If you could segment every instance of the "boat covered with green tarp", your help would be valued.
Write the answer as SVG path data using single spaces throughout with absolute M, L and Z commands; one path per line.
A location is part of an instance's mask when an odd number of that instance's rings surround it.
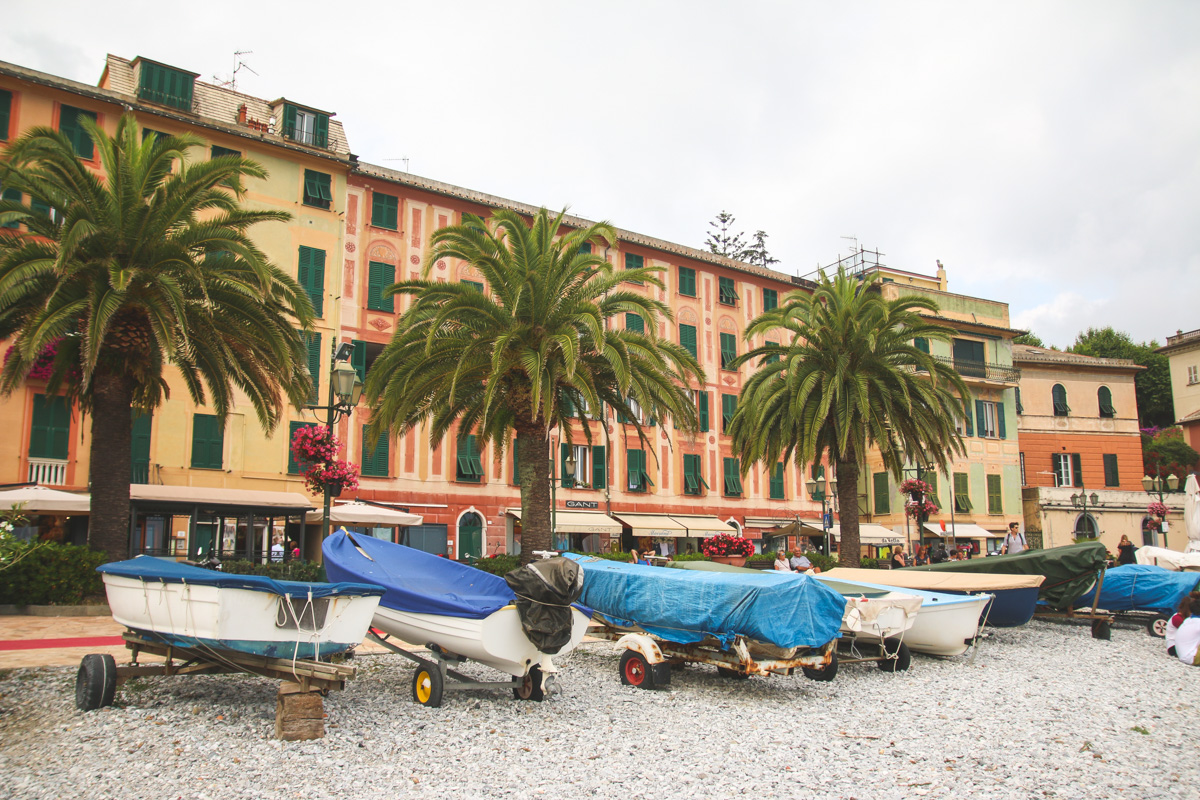
M 1029 575 L 1041 575 L 1046 578 L 1039 590 L 1039 601 L 1058 611 L 1070 610 L 1077 599 L 1092 588 L 1099 571 L 1106 567 L 1107 553 L 1105 546 L 1099 542 L 1088 542 L 1041 550 L 1029 550 L 1013 555 L 1003 555 L 903 568 L 907 570 Z

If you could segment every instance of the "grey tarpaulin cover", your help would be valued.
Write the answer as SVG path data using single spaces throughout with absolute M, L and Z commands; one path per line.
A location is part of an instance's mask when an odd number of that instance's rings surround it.
M 508 573 L 505 577 L 506 582 L 516 595 L 516 604 L 524 632 L 530 641 L 539 651 L 555 655 L 571 639 L 572 627 L 571 604 L 579 598 L 583 588 L 584 575 L 578 564 L 565 558 L 555 558 L 534 562 Z

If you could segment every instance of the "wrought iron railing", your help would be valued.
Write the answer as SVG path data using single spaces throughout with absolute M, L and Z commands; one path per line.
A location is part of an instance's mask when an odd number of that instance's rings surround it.
M 1020 369 L 1012 366 L 986 362 L 980 362 L 935 355 L 930 358 L 949 365 L 962 376 L 966 378 L 977 378 L 992 381 L 1008 383 L 1019 383 L 1020 377 Z

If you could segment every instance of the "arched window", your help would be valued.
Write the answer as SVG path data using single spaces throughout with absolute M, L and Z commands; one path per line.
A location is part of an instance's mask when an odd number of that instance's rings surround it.
M 1052 396 L 1054 412 L 1054 416 L 1068 416 L 1070 409 L 1067 403 L 1067 397 L 1065 387 L 1060 384 L 1055 384 L 1052 389 Z
M 1141 523 L 1143 546 L 1157 546 L 1157 535 L 1160 523 L 1156 517 L 1148 515 L 1144 515 Z
M 1076 539 L 1095 539 L 1098 535 L 1098 526 L 1094 517 L 1089 513 L 1083 513 L 1078 516 L 1075 523 L 1074 535 Z
M 1116 414 L 1112 401 L 1112 394 L 1108 387 L 1102 385 L 1098 390 L 1098 400 L 1100 417 L 1105 418 L 1114 418 Z
M 476 560 L 482 556 L 483 544 L 483 519 L 473 511 L 465 514 L 460 518 L 458 528 L 458 560 Z

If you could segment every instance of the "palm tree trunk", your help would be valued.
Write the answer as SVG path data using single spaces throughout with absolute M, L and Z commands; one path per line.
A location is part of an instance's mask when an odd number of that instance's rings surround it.
M 131 466 L 131 438 L 133 383 L 126 375 L 98 374 L 93 378 L 93 406 L 90 455 L 91 510 L 89 524 L 89 544 L 105 553 L 109 560 L 121 560 L 129 557 L 129 529 Z
M 859 528 L 858 481 L 860 470 L 857 460 L 851 452 L 848 458 L 840 458 L 836 461 L 837 477 L 837 492 L 839 500 L 840 541 L 839 550 L 839 567 L 859 567 L 861 551 Z
M 518 426 L 516 441 L 519 466 L 522 512 L 522 529 L 520 563 L 524 565 L 536 559 L 534 551 L 551 549 L 552 541 L 550 471 L 551 466 L 548 445 L 548 432 L 545 428 L 533 426 Z

